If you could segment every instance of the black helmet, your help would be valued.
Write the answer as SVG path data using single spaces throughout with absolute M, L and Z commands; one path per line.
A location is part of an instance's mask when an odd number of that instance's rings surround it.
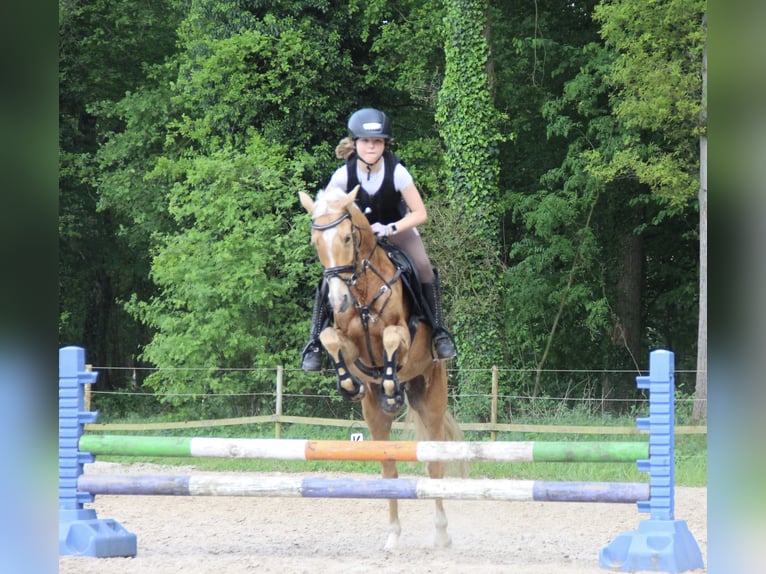
M 379 110 L 371 108 L 363 108 L 352 114 L 348 122 L 349 135 L 355 139 L 365 137 L 391 139 L 391 127 L 390 122 L 385 113 Z

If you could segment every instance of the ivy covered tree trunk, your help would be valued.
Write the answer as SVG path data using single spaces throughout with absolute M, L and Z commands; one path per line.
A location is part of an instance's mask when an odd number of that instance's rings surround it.
M 499 165 L 497 145 L 501 138 L 497 128 L 498 115 L 494 107 L 488 70 L 491 70 L 487 23 L 487 2 L 480 0 L 462 1 L 450 0 L 445 3 L 445 76 L 439 95 L 436 119 L 446 145 L 447 193 L 454 222 L 451 241 L 456 247 L 450 255 L 451 272 L 447 287 L 452 293 L 452 325 L 458 345 L 459 390 L 463 398 L 459 404 L 464 415 L 476 417 L 487 412 L 485 405 L 474 404 L 473 395 L 486 392 L 490 384 L 486 369 L 503 362 L 501 318 L 503 307 L 500 286 L 501 271 L 499 249 L 500 210 L 498 204 L 498 183 Z

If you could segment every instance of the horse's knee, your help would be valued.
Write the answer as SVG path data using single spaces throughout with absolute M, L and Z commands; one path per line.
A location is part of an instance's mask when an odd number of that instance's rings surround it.
M 341 347 L 341 340 L 337 332 L 333 327 L 329 326 L 324 329 L 320 334 L 320 340 L 323 346 L 332 357 L 336 357 L 340 351 Z
M 401 361 L 406 360 L 406 355 L 410 346 L 410 342 L 409 331 L 403 327 L 397 325 L 387 327 L 383 332 L 382 342 L 387 356 L 391 357 L 395 354 L 399 355 Z
M 337 381 L 336 385 L 339 392 L 344 398 L 353 402 L 357 402 L 362 400 L 366 393 L 366 387 L 354 374 L 350 372 L 347 365 L 342 352 L 339 351 L 336 358 L 333 361 L 337 376 Z

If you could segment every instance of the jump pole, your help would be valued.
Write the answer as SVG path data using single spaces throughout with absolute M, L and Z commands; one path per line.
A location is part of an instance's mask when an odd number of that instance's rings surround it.
M 676 573 L 704 567 L 701 551 L 685 521 L 674 518 L 674 406 L 675 376 L 674 353 L 666 350 L 656 350 L 650 353 L 650 365 L 649 376 L 640 376 L 636 378 L 638 388 L 649 390 L 649 416 L 636 419 L 638 428 L 649 432 L 649 458 L 637 461 L 638 471 L 649 473 L 650 500 L 637 502 L 639 513 L 649 513 L 649 519 L 640 521 L 638 530 L 624 533 L 600 551 L 599 560 L 601 568 L 626 572 L 646 571 Z
M 81 476 L 78 482 L 79 488 L 92 494 L 127 495 L 281 497 L 377 499 L 438 499 L 461 500 L 625 503 L 649 500 L 649 485 L 645 483 L 579 482 L 496 479 L 409 478 L 387 479 L 355 479 L 289 476 L 261 476 L 242 473 L 208 473 L 203 474 L 175 476 L 171 475 L 118 475 L 88 474 Z
M 473 462 L 480 461 L 503 462 L 632 462 L 649 457 L 649 444 L 645 442 L 633 442 L 511 441 L 503 442 L 393 441 L 354 441 L 330 440 L 173 437 L 86 434 L 79 439 L 79 450 L 96 455 L 133 456 L 206 457 L 291 460 L 397 461 L 402 462 Z

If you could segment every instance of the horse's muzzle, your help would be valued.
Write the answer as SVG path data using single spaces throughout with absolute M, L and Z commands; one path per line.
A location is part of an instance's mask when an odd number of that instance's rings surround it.
M 345 285 L 339 285 L 335 284 L 330 290 L 329 297 L 330 304 L 332 307 L 334 313 L 344 313 L 349 310 L 352 301 L 349 293 Z

